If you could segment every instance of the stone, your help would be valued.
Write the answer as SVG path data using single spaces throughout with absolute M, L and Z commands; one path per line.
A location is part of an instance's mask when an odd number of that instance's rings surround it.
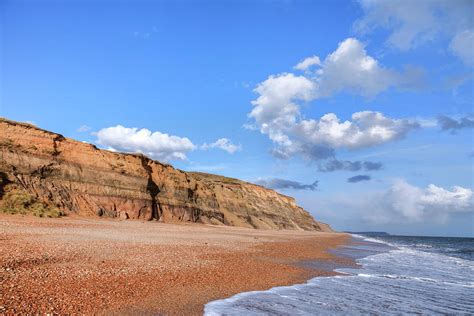
M 121 211 L 123 212 L 119 212 L 119 217 L 121 220 L 125 220 L 129 219 L 129 217 L 127 213 L 128 212 Z

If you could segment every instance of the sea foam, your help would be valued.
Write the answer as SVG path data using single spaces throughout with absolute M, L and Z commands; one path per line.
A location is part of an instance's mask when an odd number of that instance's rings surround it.
M 357 259 L 361 269 L 345 268 L 335 270 L 346 275 L 341 276 L 313 278 L 304 284 L 273 288 L 267 291 L 261 291 L 242 293 L 229 298 L 208 303 L 205 307 L 205 315 L 325 315 L 344 314 L 359 315 L 371 313 L 378 314 L 406 314 L 410 313 L 429 314 L 474 314 L 474 265 L 472 260 L 445 255 L 444 250 L 449 244 L 452 249 L 474 249 L 474 240 L 463 241 L 462 248 L 453 241 L 418 240 L 414 237 L 404 240 L 402 237 L 378 239 L 355 236 L 368 242 L 366 251 L 377 249 L 378 253 Z M 385 251 L 380 252 L 380 244 L 388 246 Z

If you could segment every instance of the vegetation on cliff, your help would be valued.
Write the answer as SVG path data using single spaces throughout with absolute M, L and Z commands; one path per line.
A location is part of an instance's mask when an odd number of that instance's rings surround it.
M 46 217 L 53 218 L 63 216 L 64 214 L 61 210 L 40 199 L 32 194 L 19 190 L 14 190 L 4 193 L 0 201 L 0 212 L 4 213 L 15 214 L 20 214 L 24 215 L 31 214 L 35 216 L 42 217 Z

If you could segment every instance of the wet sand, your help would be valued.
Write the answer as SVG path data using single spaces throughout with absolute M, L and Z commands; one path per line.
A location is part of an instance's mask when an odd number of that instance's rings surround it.
M 335 274 L 331 271 L 314 269 L 297 263 L 302 261 L 317 260 L 350 264 L 351 259 L 337 258 L 326 251 L 350 241 L 350 236 L 346 234 L 288 231 L 274 231 L 195 224 L 164 224 L 156 222 L 126 221 L 72 217 L 53 219 L 7 215 L 0 215 L 0 314 L 36 313 L 83 314 L 202 314 L 204 304 L 213 300 L 228 297 L 240 292 L 267 289 L 271 287 L 304 282 L 311 277 Z

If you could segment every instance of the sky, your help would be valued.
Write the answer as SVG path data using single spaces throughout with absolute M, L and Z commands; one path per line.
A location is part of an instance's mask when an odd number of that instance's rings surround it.
M 474 86 L 474 2 L 457 0 L 383 1 L 263 1 L 41 1 L 3 0 L 0 4 L 0 116 L 33 124 L 106 149 L 127 152 L 141 152 L 157 160 L 168 162 L 180 169 L 215 173 L 257 183 L 291 196 L 317 219 L 329 223 L 337 230 L 378 231 L 409 235 L 474 236 L 473 168 Z

